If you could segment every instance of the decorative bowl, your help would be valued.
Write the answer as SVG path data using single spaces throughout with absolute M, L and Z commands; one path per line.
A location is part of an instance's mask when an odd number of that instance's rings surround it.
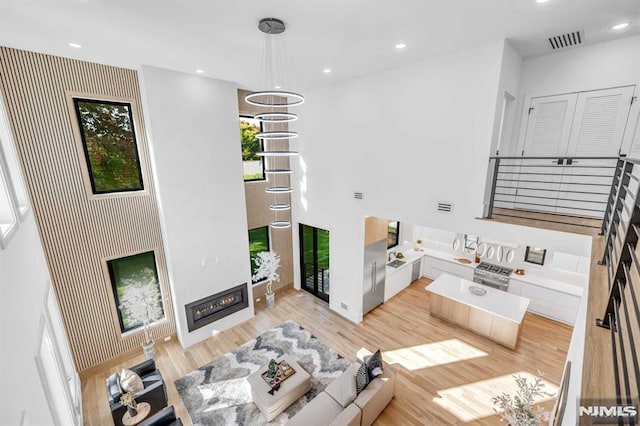
M 468 289 L 470 293 L 480 296 L 484 295 L 487 293 L 486 289 L 476 286 L 470 286 Z

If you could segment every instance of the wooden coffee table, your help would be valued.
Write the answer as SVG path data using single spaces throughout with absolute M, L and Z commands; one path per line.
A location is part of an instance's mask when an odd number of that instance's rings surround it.
M 252 399 L 267 421 L 271 421 L 279 414 L 305 394 L 311 389 L 311 385 L 310 374 L 305 371 L 293 358 L 288 355 L 284 355 L 276 359 L 277 362 L 285 361 L 295 370 L 295 374 L 293 374 L 280 383 L 280 388 L 272 394 L 268 394 L 272 387 L 264 381 L 263 375 L 267 370 L 268 366 L 259 369 L 247 378 L 251 388 Z
M 146 418 L 149 414 L 151 410 L 151 405 L 146 402 L 141 402 L 137 404 L 137 414 L 131 418 L 128 411 L 125 413 L 122 419 L 123 426 L 132 426 L 137 424 Z

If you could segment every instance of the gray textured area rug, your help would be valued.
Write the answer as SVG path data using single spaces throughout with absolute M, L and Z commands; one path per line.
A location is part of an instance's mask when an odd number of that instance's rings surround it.
M 311 376 L 312 389 L 269 423 L 275 425 L 284 424 L 328 385 L 335 378 L 348 368 L 350 363 L 317 339 L 311 333 L 292 321 L 288 321 L 249 341 L 230 352 L 197 369 L 175 381 L 176 388 L 184 403 L 194 425 L 218 426 L 223 425 L 258 425 L 267 423 L 257 407 L 252 401 L 251 392 L 247 377 L 257 370 L 266 366 L 270 359 L 286 354 L 292 356 Z

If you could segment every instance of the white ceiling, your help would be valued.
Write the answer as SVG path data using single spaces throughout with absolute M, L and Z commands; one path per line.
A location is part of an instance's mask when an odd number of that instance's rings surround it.
M 277 17 L 287 24 L 286 36 L 298 83 L 302 88 L 319 87 L 442 54 L 505 38 L 509 39 L 523 56 L 539 55 L 551 52 L 547 37 L 577 30 L 584 31 L 585 45 L 640 33 L 640 0 L 553 0 L 540 4 L 533 0 L 0 0 L 0 45 L 132 68 L 145 64 L 192 73 L 200 67 L 208 76 L 236 82 L 246 88 L 256 88 L 264 36 L 257 28 L 257 22 L 263 17 Z M 633 22 L 625 31 L 614 32 L 609 27 L 622 21 Z M 393 46 L 401 40 L 409 46 L 402 51 L 396 51 Z M 83 49 L 70 48 L 68 42 L 82 43 Z M 328 67 L 333 70 L 329 75 L 321 71 Z

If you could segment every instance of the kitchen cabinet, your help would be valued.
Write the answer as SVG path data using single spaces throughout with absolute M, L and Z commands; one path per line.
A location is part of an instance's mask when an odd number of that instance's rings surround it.
M 442 273 L 446 273 L 469 280 L 473 280 L 474 265 L 465 265 L 455 261 L 447 261 L 429 256 L 425 254 L 423 261 L 422 275 L 431 279 L 437 279 Z
M 384 300 L 385 302 L 407 287 L 411 283 L 411 279 L 412 271 L 411 264 L 407 264 L 400 267 L 387 275 L 384 290 Z
M 515 289 L 520 288 L 520 295 L 531 300 L 528 311 L 562 322 L 572 325 L 574 324 L 581 299 L 579 296 L 566 293 L 512 278 L 510 281 L 510 287 L 509 292 L 512 292 L 512 285 Z

